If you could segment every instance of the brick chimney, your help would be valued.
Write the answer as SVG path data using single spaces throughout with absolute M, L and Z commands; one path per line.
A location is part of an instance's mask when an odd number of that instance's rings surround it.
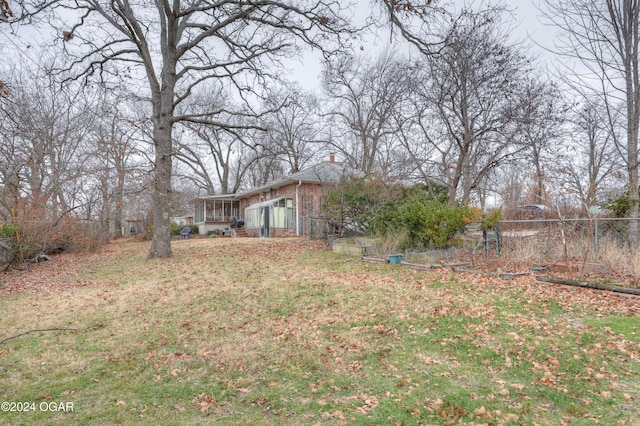
M 335 162 L 335 156 L 334 154 L 330 154 L 329 159 L 330 162 L 333 163 Z

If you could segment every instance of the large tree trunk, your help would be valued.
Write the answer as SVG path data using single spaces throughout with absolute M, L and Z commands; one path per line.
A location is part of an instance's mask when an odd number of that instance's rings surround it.
M 168 258 L 172 256 L 171 244 L 170 221 L 171 212 L 170 203 L 172 168 L 172 140 L 171 133 L 172 127 L 169 120 L 166 116 L 160 118 L 159 123 L 154 125 L 155 156 L 155 166 L 153 186 L 153 206 L 154 224 L 152 242 L 149 255 L 149 258 Z
M 154 111 L 154 124 L 155 166 L 153 188 L 153 204 L 154 226 L 149 258 L 172 258 L 170 221 L 171 213 L 171 190 L 173 143 L 172 135 L 173 121 L 173 102 L 175 83 L 175 67 L 168 67 L 163 71 L 162 82 L 162 88 L 159 95 L 160 101 L 155 103 L 156 107 Z
M 166 31 L 163 35 L 162 51 L 163 61 L 163 66 L 160 78 L 160 84 L 156 89 L 154 95 L 154 109 L 153 113 L 155 158 L 153 205 L 154 225 L 152 241 L 149 258 L 172 258 L 170 221 L 171 213 L 171 202 L 172 166 L 173 146 L 174 102 L 176 83 L 176 66 L 178 58 L 177 49 L 176 30 L 177 20 L 175 15 L 170 15 L 166 23 Z
M 100 180 L 102 192 L 101 207 L 99 215 L 98 236 L 100 242 L 108 242 L 109 240 L 110 207 L 108 185 L 108 175 L 101 174 Z M 86 216 L 90 218 L 90 215 Z
M 624 11 L 623 16 L 626 26 L 626 31 L 622 33 L 624 50 L 624 61 L 626 88 L 627 120 L 628 165 L 629 175 L 629 193 L 631 201 L 631 208 L 629 214 L 630 220 L 628 231 L 628 237 L 630 246 L 637 249 L 640 238 L 638 222 L 639 204 L 638 147 L 638 138 L 640 122 L 640 81 L 638 59 L 638 53 L 640 38 L 640 30 L 638 21 L 639 13 L 639 7 L 636 2 L 625 0 L 622 6 Z M 610 18 L 615 21 L 615 15 Z
M 450 182 L 448 190 L 448 203 L 449 207 L 454 208 L 456 205 L 457 199 L 456 197 L 461 178 L 461 166 L 460 162 L 457 163 L 453 178 Z
M 638 136 L 637 125 L 629 119 L 628 142 L 629 182 L 629 193 L 631 202 L 631 206 L 628 217 L 630 218 L 628 230 L 628 238 L 630 247 L 634 248 L 638 248 L 639 234 L 638 219 L 639 209 L 638 203 L 639 199 L 638 155 Z

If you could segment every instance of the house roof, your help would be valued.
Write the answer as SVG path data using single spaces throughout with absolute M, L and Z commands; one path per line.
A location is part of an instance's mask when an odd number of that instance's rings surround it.
M 259 187 L 252 188 L 235 196 L 239 198 L 271 189 L 276 189 L 288 184 L 301 182 L 306 183 L 338 183 L 342 177 L 355 172 L 342 163 L 330 161 L 326 161 L 302 170 L 280 179 L 268 183 Z
M 199 196 L 192 201 L 216 200 L 223 201 L 235 200 L 272 189 L 276 189 L 289 184 L 301 182 L 306 183 L 338 183 L 343 177 L 360 173 L 350 168 L 341 162 L 330 161 L 326 161 L 291 174 L 283 178 L 272 181 L 261 186 L 252 188 L 243 192 L 233 194 L 213 195 Z
M 192 201 L 212 200 L 221 201 L 236 201 L 237 199 L 236 194 L 224 194 L 220 195 L 210 195 L 200 196 L 193 199 Z
M 254 204 L 253 204 L 246 209 L 247 211 L 252 210 L 263 207 L 279 203 L 281 200 L 286 199 L 291 197 L 276 197 L 278 198 L 271 199 Z
M 342 163 L 327 161 L 306 169 L 297 172 L 290 175 L 288 178 L 291 181 L 315 182 L 318 183 L 339 182 L 342 177 L 348 172 L 346 166 Z

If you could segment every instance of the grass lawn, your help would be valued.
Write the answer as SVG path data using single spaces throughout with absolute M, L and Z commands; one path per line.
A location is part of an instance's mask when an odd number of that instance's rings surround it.
M 54 274 L 57 258 L 21 275 L 32 281 L 26 293 L 0 295 L 0 341 L 35 329 L 75 329 L 31 332 L 0 343 L 0 401 L 25 402 L 29 412 L 0 412 L 0 424 L 48 425 L 171 424 L 260 425 L 390 425 L 444 424 L 535 425 L 640 424 L 640 300 L 579 288 L 562 288 L 534 281 L 531 277 L 510 280 L 453 273 L 449 270 L 423 272 L 336 255 L 302 239 L 193 239 L 175 241 L 171 260 L 146 260 L 148 244 L 127 241 L 110 244 L 105 255 L 90 257 L 78 267 Z

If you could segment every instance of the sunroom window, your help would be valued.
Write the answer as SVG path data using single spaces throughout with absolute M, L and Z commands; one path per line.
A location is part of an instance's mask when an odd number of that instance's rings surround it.
M 245 209 L 245 229 L 274 228 L 293 228 L 294 224 L 293 207 L 293 199 L 288 197 L 280 197 L 252 205 Z

